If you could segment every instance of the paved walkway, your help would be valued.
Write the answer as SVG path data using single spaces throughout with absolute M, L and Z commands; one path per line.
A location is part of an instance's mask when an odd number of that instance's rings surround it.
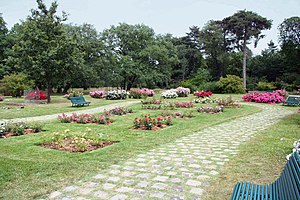
M 119 200 L 128 199 L 132 200 L 139 199 L 169 199 L 173 200 L 180 199 L 200 199 L 204 189 L 208 184 L 211 177 L 217 176 L 222 169 L 223 165 L 230 160 L 230 158 L 238 152 L 238 146 L 248 140 L 256 133 L 261 130 L 266 129 L 277 122 L 282 118 L 292 113 L 282 107 L 265 105 L 255 105 L 264 108 L 262 112 L 251 115 L 210 127 L 202 131 L 180 138 L 173 142 L 152 150 L 144 154 L 140 154 L 124 162 L 117 165 L 113 165 L 104 170 L 100 171 L 88 181 L 84 182 L 82 181 L 57 191 L 51 193 L 48 198 L 65 200 L 74 199 L 80 200 L 87 199 L 104 199 Z
M 102 112 L 106 109 L 107 110 L 117 107 L 117 106 L 122 107 L 131 105 L 140 102 L 138 101 L 127 101 L 129 102 L 124 102 L 112 104 L 107 105 L 90 109 L 86 109 L 82 110 L 74 111 L 66 113 L 64 113 L 69 115 L 75 112 L 78 114 L 93 114 L 97 113 Z M 20 122 L 25 122 L 40 121 L 53 120 L 58 118 L 58 115 L 61 114 L 61 113 L 57 114 L 55 114 L 40 116 L 24 118 L 6 119 L 1 119 L 0 122 L 9 122 L 13 123 Z

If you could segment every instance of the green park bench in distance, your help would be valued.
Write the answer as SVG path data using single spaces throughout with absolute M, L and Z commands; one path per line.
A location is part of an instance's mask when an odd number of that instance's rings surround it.
M 299 106 L 300 106 L 300 95 L 289 95 L 287 99 L 285 99 L 287 100 L 283 102 L 283 105 Z
M 69 97 L 70 102 L 71 100 L 72 106 L 72 107 L 75 106 L 80 106 L 89 105 L 91 102 L 86 101 L 84 97 L 83 96 L 79 96 L 77 97 Z

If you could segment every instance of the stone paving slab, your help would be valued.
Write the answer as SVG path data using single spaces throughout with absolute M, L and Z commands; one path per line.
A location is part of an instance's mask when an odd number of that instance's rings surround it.
M 263 108 L 262 112 L 240 118 L 207 128 L 203 130 L 181 138 L 145 153 L 137 155 L 126 161 L 117 165 L 113 165 L 104 170 L 100 171 L 87 182 L 79 182 L 74 185 L 69 186 L 59 191 L 52 192 L 48 197 L 50 199 L 58 199 L 62 200 L 77 199 L 114 199 L 118 200 L 129 199 L 168 199 L 172 200 L 189 199 L 201 199 L 204 189 L 209 185 L 209 181 L 212 177 L 217 176 L 222 169 L 224 164 L 229 161 L 231 157 L 238 153 L 238 146 L 243 143 L 247 142 L 256 132 L 266 129 L 277 122 L 282 118 L 293 113 L 281 107 L 265 105 L 255 105 Z

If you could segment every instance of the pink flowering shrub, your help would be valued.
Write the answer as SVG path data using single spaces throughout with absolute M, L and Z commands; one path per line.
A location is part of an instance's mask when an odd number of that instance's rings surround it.
M 144 118 L 135 118 L 133 122 L 133 125 L 134 129 L 151 130 L 153 130 L 153 128 L 157 127 L 161 128 L 164 125 L 169 126 L 173 124 L 172 117 L 173 116 L 159 117 L 157 119 L 153 118 L 150 117 L 150 114 L 146 114 Z
M 194 106 L 192 102 L 176 102 L 175 105 L 177 108 L 193 108 Z
M 143 97 L 151 97 L 155 95 L 154 91 L 150 89 L 146 88 L 141 88 L 143 89 L 131 89 L 130 92 L 129 97 L 132 98 L 137 99 L 141 99 Z
M 0 101 L 3 101 L 4 100 L 4 96 L 0 96 Z
M 128 113 L 133 113 L 133 110 L 131 108 L 117 107 L 116 108 L 110 109 L 109 112 L 110 114 L 115 115 L 126 115 Z
M 264 103 L 273 104 L 277 103 L 281 103 L 285 101 L 285 97 L 287 94 L 288 93 L 284 90 L 277 90 L 274 92 L 269 92 L 263 93 L 255 92 L 248 94 L 243 95 L 242 98 L 245 102 L 249 102 Z
M 223 112 L 224 108 L 222 105 L 220 106 L 204 106 L 197 108 L 197 111 L 203 113 L 210 113 L 212 114 L 219 113 Z
M 201 97 L 202 98 L 211 96 L 213 93 L 210 91 L 205 91 L 201 90 L 203 91 L 198 91 L 194 92 L 194 95 L 199 98 Z
M 44 92 L 37 90 L 30 92 L 26 95 L 25 99 L 30 100 L 46 100 L 47 98 L 47 96 Z
M 98 90 L 96 91 L 90 92 L 89 95 L 93 98 L 105 98 L 105 91 L 103 90 Z
M 63 123 L 76 123 L 85 124 L 89 123 L 106 124 L 110 124 L 111 122 L 110 118 L 110 114 L 107 112 L 105 112 L 104 115 L 102 115 L 98 117 L 94 115 L 86 114 L 79 114 L 73 113 L 70 115 L 69 115 L 62 113 L 62 114 L 58 116 L 59 121 Z
M 189 88 L 179 87 L 177 89 L 176 87 L 176 92 L 179 98 L 180 97 L 187 97 L 190 93 L 190 89 Z

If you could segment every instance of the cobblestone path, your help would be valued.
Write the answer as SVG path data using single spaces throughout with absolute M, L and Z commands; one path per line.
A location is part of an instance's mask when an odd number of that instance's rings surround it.
M 126 161 L 117 165 L 113 165 L 104 170 L 97 173 L 88 181 L 81 181 L 75 184 L 54 192 L 49 195 L 49 199 L 60 199 L 64 200 L 75 199 L 79 200 L 88 199 L 104 199 L 119 200 L 128 199 L 132 200 L 139 199 L 200 199 L 204 189 L 208 184 L 210 178 L 218 175 L 225 163 L 228 162 L 233 155 L 237 154 L 239 145 L 246 142 L 254 134 L 259 131 L 267 128 L 276 123 L 283 118 L 292 112 L 278 106 L 260 105 L 255 105 L 264 108 L 262 112 L 251 115 L 210 127 L 202 131 L 180 138 L 173 142 L 169 143 L 145 153 L 137 155 Z

